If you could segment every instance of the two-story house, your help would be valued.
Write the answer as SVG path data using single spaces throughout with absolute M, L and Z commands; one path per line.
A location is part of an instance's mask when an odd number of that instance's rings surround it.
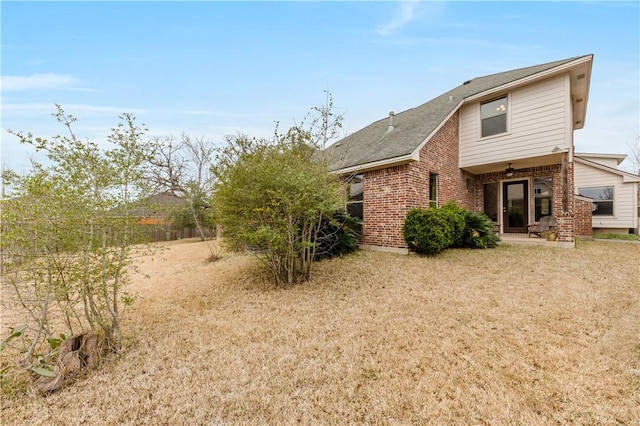
M 593 55 L 586 55 L 472 79 L 424 104 L 377 121 L 335 143 L 326 150 L 331 171 L 348 179 L 350 183 L 348 210 L 363 219 L 362 245 L 401 248 L 407 247 L 402 235 L 402 225 L 409 209 L 454 201 L 460 206 L 479 212 L 485 212 L 498 226 L 501 234 L 526 233 L 527 225 L 546 215 L 555 216 L 559 241 L 574 242 L 578 222 L 591 220 L 591 203 L 574 195 L 573 131 L 584 127 Z

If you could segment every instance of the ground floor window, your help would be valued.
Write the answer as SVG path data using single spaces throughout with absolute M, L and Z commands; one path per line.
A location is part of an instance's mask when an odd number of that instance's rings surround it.
M 430 207 L 434 206 L 438 207 L 438 174 L 430 173 L 429 176 L 429 205 Z
M 614 202 L 614 186 L 605 186 L 601 187 L 579 188 L 579 195 L 593 199 L 593 207 L 592 216 L 613 216 L 614 212 L 613 204 Z
M 348 195 L 347 199 L 346 208 L 348 212 L 352 217 L 356 217 L 363 221 L 363 194 L 364 190 L 363 185 L 363 175 L 354 175 L 348 182 Z
M 553 187 L 553 181 L 552 177 L 542 177 L 540 178 L 535 178 L 534 183 L 534 201 L 535 221 L 539 221 L 541 217 L 552 215 Z
M 488 183 L 483 185 L 483 199 L 484 207 L 483 212 L 493 221 L 498 223 L 498 208 L 499 200 L 498 187 L 499 189 L 498 183 Z

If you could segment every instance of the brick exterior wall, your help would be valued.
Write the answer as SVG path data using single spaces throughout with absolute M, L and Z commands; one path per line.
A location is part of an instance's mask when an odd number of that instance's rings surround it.
M 593 236 L 592 219 L 592 202 L 580 199 L 576 197 L 575 202 L 575 231 L 576 237 L 583 237 L 590 238 Z
M 552 194 L 552 201 L 551 214 L 558 220 L 563 211 L 562 165 L 560 164 L 555 164 L 517 170 L 509 180 L 522 180 L 529 179 L 529 222 L 533 222 L 535 216 L 534 191 L 534 178 L 540 178 L 550 177 L 553 179 Z M 505 177 L 504 172 L 477 175 L 476 178 L 476 198 L 475 211 L 481 212 L 484 208 L 484 202 L 483 185 L 489 183 L 496 183 L 501 184 Z M 499 219 L 502 223 L 502 216 L 499 212 Z M 502 207 L 500 204 L 498 207 L 501 212 Z M 574 191 L 571 188 L 570 193 Z M 558 236 L 560 240 L 560 231 Z M 568 236 L 563 234 L 564 237 Z
M 529 218 L 532 223 L 535 216 L 534 179 L 548 177 L 553 178 L 552 197 L 552 208 L 551 213 L 556 219 L 556 228 L 558 232 L 558 241 L 573 242 L 575 233 L 574 226 L 574 218 L 572 212 L 574 207 L 573 184 L 573 163 L 567 163 L 567 190 L 563 186 L 563 164 L 555 164 L 517 170 L 509 180 L 520 180 L 529 179 L 530 183 L 529 190 Z M 483 185 L 487 183 L 496 183 L 501 184 L 505 177 L 504 172 L 485 174 L 475 176 L 476 185 L 475 192 L 475 202 L 474 210 L 480 212 L 484 210 L 484 202 Z M 565 206 L 569 208 L 569 211 L 564 211 Z M 502 217 L 500 213 L 500 222 L 502 222 Z M 503 207 L 499 205 L 499 211 Z M 567 197 L 566 201 L 562 200 Z
M 408 184 L 409 182 L 408 201 L 409 207 L 429 207 L 429 173 L 438 174 L 438 205 L 440 206 L 450 201 L 454 201 L 461 207 L 472 209 L 474 205 L 474 175 L 467 174 L 459 169 L 459 119 L 457 111 L 436 133 L 420 151 L 420 161 L 409 165 Z
M 558 241 L 565 242 L 575 242 L 575 210 L 574 181 L 573 162 L 568 162 L 568 154 L 564 152 L 561 167 L 561 178 L 563 180 L 559 186 L 561 202 L 561 207 L 560 214 L 556 216 L 556 228 Z M 554 197 L 556 192 L 554 189 Z
M 407 212 L 413 207 L 429 207 L 429 176 L 432 172 L 438 175 L 438 206 L 453 201 L 462 207 L 481 213 L 484 209 L 483 188 L 484 183 L 501 183 L 505 178 L 504 172 L 476 175 L 468 174 L 459 169 L 459 132 L 458 113 L 456 112 L 420 150 L 418 162 L 369 171 L 363 173 L 363 232 L 360 244 L 397 248 L 407 248 L 402 233 L 402 228 Z M 559 241 L 574 241 L 575 232 L 574 213 L 573 164 L 564 156 L 563 163 L 518 170 L 511 179 L 530 179 L 529 196 L 529 216 L 533 222 L 535 207 L 534 202 L 533 179 L 537 177 L 553 177 L 553 189 L 552 214 L 556 219 Z M 586 231 L 580 228 L 581 233 Z
M 407 183 L 408 165 L 403 165 L 363 173 L 363 231 L 361 243 L 367 245 L 401 248 L 406 248 L 406 244 L 402 235 L 402 228 L 407 211 Z
M 572 213 L 564 212 L 559 215 L 555 216 L 556 220 L 555 228 L 557 233 L 557 240 L 563 242 L 573 242 L 575 237 L 575 229 L 574 216 Z
M 438 201 L 440 205 L 452 200 L 462 207 L 472 209 L 474 205 L 474 177 L 459 170 L 458 115 L 457 111 L 434 135 L 420 151 L 420 161 L 363 173 L 364 203 L 362 244 L 399 248 L 406 248 L 407 246 L 402 235 L 402 227 L 407 213 L 411 207 L 429 207 L 429 173 L 438 174 Z

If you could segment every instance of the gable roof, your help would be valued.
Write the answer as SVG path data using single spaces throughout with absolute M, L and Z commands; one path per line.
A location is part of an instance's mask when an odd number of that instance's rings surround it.
M 608 159 L 615 160 L 617 165 L 621 163 L 627 158 L 627 154 L 621 154 L 601 153 L 597 153 L 575 152 L 575 156 L 585 159 L 594 159 L 590 161 L 599 162 L 594 160 L 603 159 Z
M 393 130 L 389 131 L 389 117 L 385 117 L 338 141 L 326 149 L 325 153 L 329 160 L 329 170 L 336 172 L 345 172 L 372 168 L 378 165 L 389 165 L 408 161 L 414 158 L 417 151 L 447 120 L 468 98 L 488 95 L 494 90 L 509 88 L 524 79 L 541 74 L 540 78 L 547 75 L 546 71 L 554 72 L 562 70 L 579 60 L 592 59 L 592 54 L 547 63 L 475 78 L 419 106 L 396 114 L 393 118 Z
M 603 171 L 621 176 L 623 183 L 627 183 L 640 182 L 640 176 L 601 164 L 597 162 L 584 158 L 579 154 L 575 154 L 574 161 Z

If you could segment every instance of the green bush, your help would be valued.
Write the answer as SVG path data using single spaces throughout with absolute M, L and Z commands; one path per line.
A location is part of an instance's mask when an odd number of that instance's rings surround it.
M 465 232 L 466 221 L 465 220 L 466 210 L 458 206 L 454 202 L 449 202 L 440 208 L 442 214 L 449 224 L 448 230 L 449 238 L 451 243 L 449 247 L 464 247 L 463 239 Z
M 405 220 L 403 227 L 403 235 L 411 250 L 425 254 L 435 254 L 440 252 L 449 247 L 453 244 L 451 226 L 446 217 L 446 213 L 443 214 L 442 210 L 434 207 L 426 209 L 421 209 L 415 208 L 409 211 Z
M 452 247 L 469 248 L 491 248 L 496 246 L 500 239 L 493 231 L 493 223 L 484 213 L 475 213 L 459 207 L 453 203 L 449 203 L 440 208 L 432 207 L 425 209 L 414 208 L 408 213 L 403 226 L 403 235 L 410 249 L 418 253 L 435 254 Z
M 500 240 L 494 231 L 494 225 L 490 218 L 483 213 L 476 213 L 465 209 L 465 227 L 462 239 L 462 247 L 471 248 L 495 248 Z
M 349 213 L 344 210 L 339 210 L 335 212 L 331 218 L 323 218 L 316 241 L 315 259 L 331 258 L 336 256 L 354 252 L 358 247 L 358 242 L 357 240 L 361 233 L 362 225 L 361 221 L 357 218 L 352 217 Z

